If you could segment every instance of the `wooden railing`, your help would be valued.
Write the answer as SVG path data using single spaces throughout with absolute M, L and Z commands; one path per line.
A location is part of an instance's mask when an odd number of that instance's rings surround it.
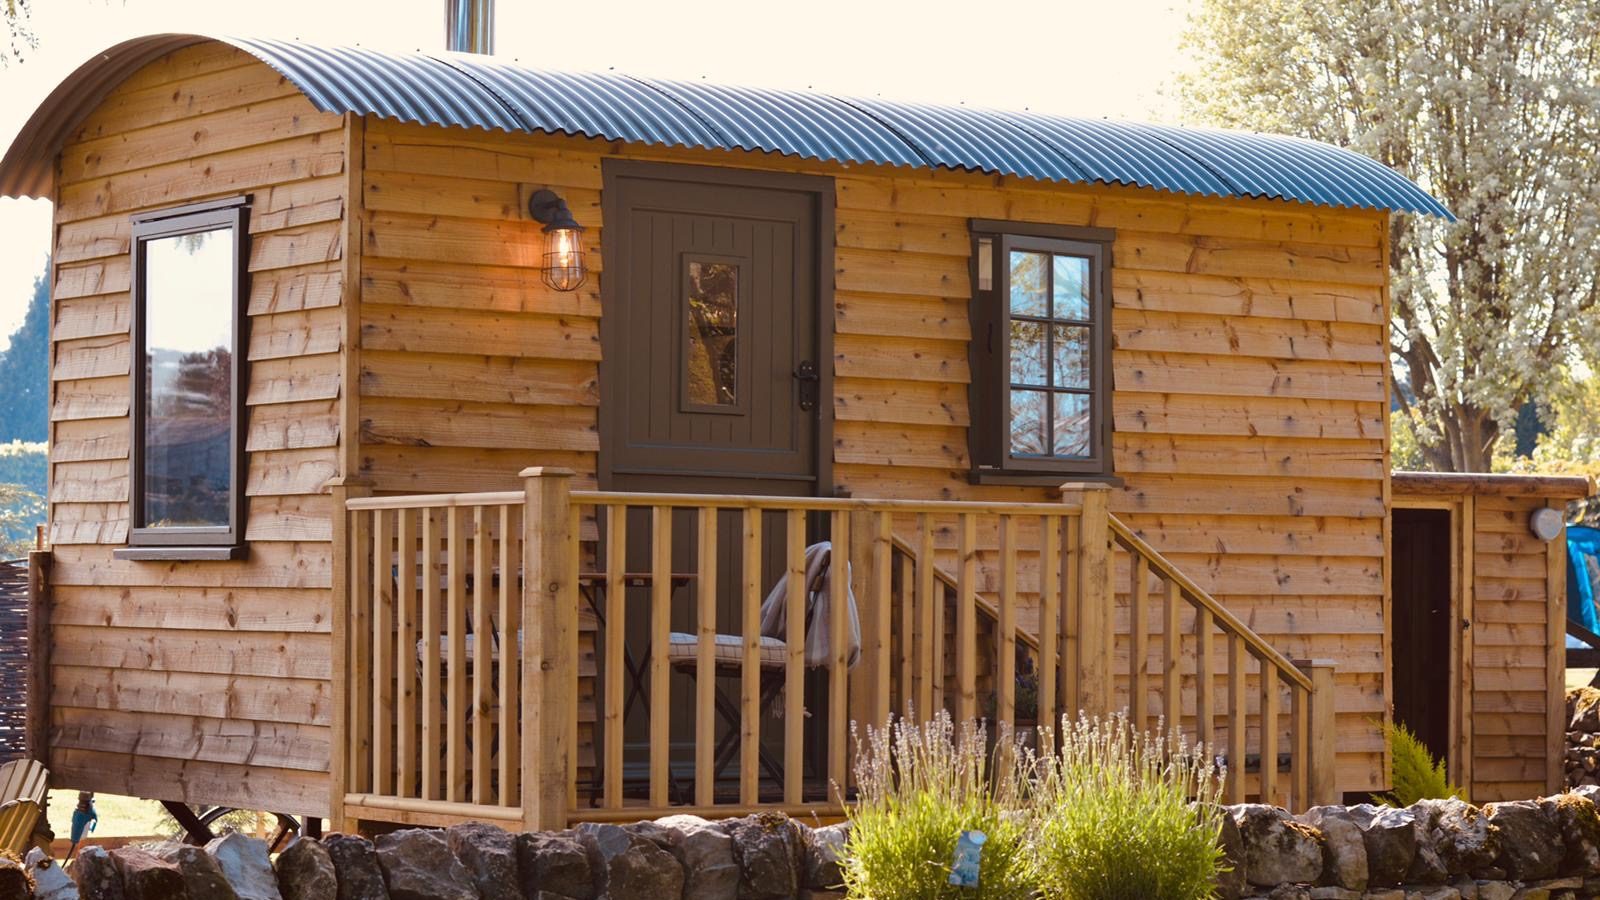
M 1335 785 L 1334 663 L 1327 660 L 1291 662 L 1113 515 L 1109 526 L 1116 547 L 1125 552 L 1129 562 L 1127 707 L 1130 720 L 1140 728 L 1150 725 L 1150 687 L 1158 685 L 1160 715 L 1171 727 L 1185 722 L 1184 699 L 1192 698 L 1192 726 L 1186 729 L 1227 763 L 1226 797 L 1234 804 L 1254 795 L 1261 802 L 1301 808 L 1338 801 Z M 1256 664 L 1256 790 L 1249 790 L 1249 666 Z M 1218 676 L 1216 641 L 1220 637 L 1226 649 L 1224 743 L 1218 744 L 1216 692 Z M 1182 668 L 1184 635 L 1188 633 L 1194 648 L 1193 687 L 1185 692 Z M 1160 616 L 1160 669 L 1151 667 L 1152 596 Z M 1281 747 L 1288 757 L 1288 790 L 1280 788 Z M 1109 622 L 1101 622 L 1103 642 L 1114 640 Z M 1193 618 L 1189 629 L 1182 626 L 1185 612 Z M 1287 709 L 1281 704 L 1284 689 L 1290 694 Z
M 335 764 L 335 789 L 343 817 L 430 824 L 466 818 L 521 822 L 527 828 L 561 828 L 571 820 L 634 818 L 680 811 L 723 816 L 757 808 L 835 814 L 851 795 L 851 725 L 947 709 L 955 718 L 1050 723 L 1066 712 L 1110 713 L 1124 685 L 1134 721 L 1147 723 L 1149 584 L 1164 598 L 1162 712 L 1211 744 L 1216 736 L 1214 632 L 1227 641 L 1227 757 L 1245 760 L 1245 659 L 1259 660 L 1258 758 L 1278 759 L 1279 689 L 1289 689 L 1290 793 L 1299 805 L 1332 794 L 1331 669 L 1291 664 L 1106 511 L 1107 491 L 1097 486 L 1070 489 L 1060 503 L 996 503 L 621 493 L 570 490 L 571 472 L 530 468 L 522 492 L 347 499 L 341 584 L 340 732 L 348 752 Z M 1127 673 L 1118 674 L 1114 545 L 1131 561 Z M 1179 613 L 1193 611 L 1192 715 L 1185 716 Z M 807 569 L 807 549 L 830 541 L 832 578 L 826 584 Z M 1017 704 L 1017 665 L 1031 666 L 1038 677 L 1036 703 Z M 1260 796 L 1279 799 L 1276 764 L 1260 764 Z M 850 645 L 852 597 L 860 629 L 860 656 L 852 666 Z M 813 615 L 827 608 L 827 652 L 807 649 L 825 627 Z M 1230 776 L 1230 793 L 1244 791 L 1243 772 Z

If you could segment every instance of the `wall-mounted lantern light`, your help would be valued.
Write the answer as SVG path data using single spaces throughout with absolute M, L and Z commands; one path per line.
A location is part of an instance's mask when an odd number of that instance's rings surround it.
M 1563 511 L 1549 507 L 1543 507 L 1534 510 L 1530 515 L 1529 524 L 1530 530 L 1536 537 L 1545 542 L 1551 542 L 1561 535 L 1564 524 L 1564 516 Z
M 530 213 L 534 220 L 544 225 L 544 252 L 542 280 L 555 290 L 567 292 L 575 290 L 587 280 L 580 235 L 585 229 L 573 217 L 565 201 L 551 190 L 541 189 L 533 194 L 529 202 Z

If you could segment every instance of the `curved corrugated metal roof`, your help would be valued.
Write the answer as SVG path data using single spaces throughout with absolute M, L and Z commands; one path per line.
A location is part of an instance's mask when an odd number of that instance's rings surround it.
M 976 171 L 1055 182 L 1130 185 L 1198 195 L 1279 199 L 1325 205 L 1417 212 L 1450 217 L 1442 205 L 1404 177 L 1365 157 L 1330 145 L 1283 137 L 889 101 L 647 78 L 619 73 L 572 73 L 541 70 L 498 58 L 444 53 L 390 53 L 358 47 L 330 47 L 294 41 L 167 34 L 129 40 L 106 51 L 68 77 L 31 117 L 0 162 L 0 196 L 44 196 L 50 188 L 55 156 L 74 127 L 119 83 L 139 67 L 179 47 L 214 39 L 233 44 L 277 70 L 323 111 L 377 116 L 424 124 L 532 133 L 556 133 L 657 145 L 770 152 L 824 161 Z

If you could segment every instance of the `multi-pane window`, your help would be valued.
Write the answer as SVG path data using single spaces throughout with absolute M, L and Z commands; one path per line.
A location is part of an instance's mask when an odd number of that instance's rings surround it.
M 974 222 L 973 383 L 973 447 L 978 473 L 1065 473 L 1110 474 L 1107 447 L 1109 383 L 1107 262 L 1109 234 L 1097 229 L 1069 229 L 1006 223 Z
M 161 549 L 130 553 L 134 556 L 234 556 L 242 543 L 243 488 L 241 468 L 243 289 L 247 208 L 242 199 L 183 208 L 137 217 L 133 227 L 133 390 L 131 547 Z

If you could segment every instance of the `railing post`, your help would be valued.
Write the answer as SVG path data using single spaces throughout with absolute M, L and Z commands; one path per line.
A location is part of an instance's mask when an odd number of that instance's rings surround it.
M 1112 668 L 1114 641 L 1112 606 L 1114 602 L 1113 563 L 1110 540 L 1109 515 L 1110 486 L 1097 483 L 1079 483 L 1062 486 L 1069 497 L 1075 493 L 1081 497 L 1082 509 L 1077 552 L 1080 582 L 1079 589 L 1078 656 L 1081 712 L 1093 716 L 1105 716 L 1111 712 L 1114 683 Z
M 856 667 L 848 672 L 850 718 L 865 734 L 864 727 L 882 728 L 886 723 L 877 715 L 879 708 L 887 706 L 887 698 L 881 704 L 877 693 L 880 682 L 879 669 L 887 665 L 887 636 L 884 623 L 879 621 L 876 594 L 877 574 L 875 570 L 876 514 L 865 510 L 852 510 L 849 514 L 848 542 L 846 547 L 835 547 L 835 551 L 844 550 L 848 555 L 851 589 L 857 603 L 858 621 L 861 632 L 861 655 Z
M 525 486 L 523 578 L 522 583 L 522 803 L 526 830 L 559 830 L 567 827 L 568 759 L 573 747 L 568 705 L 576 702 L 571 685 L 576 669 L 576 572 L 571 571 L 570 542 L 578 539 L 570 530 L 572 469 L 537 467 L 521 471 Z
M 25 740 L 29 757 L 48 767 L 49 763 L 49 738 L 50 664 L 51 646 L 50 621 L 52 604 L 51 573 L 52 553 L 42 549 L 28 552 L 28 615 L 27 624 L 28 676 L 26 700 Z
M 350 514 L 345 504 L 351 498 L 369 496 L 372 492 L 371 484 L 362 478 L 339 476 L 328 481 L 325 486 L 330 494 L 332 526 L 331 615 L 331 651 L 332 691 L 334 715 L 331 732 L 329 821 L 331 829 L 354 834 L 357 823 L 345 819 L 344 802 L 349 789 L 350 758 L 357 745 L 351 735 L 350 636 L 348 625 L 352 611 L 350 592 Z
M 1328 659 L 1315 659 L 1298 665 L 1312 680 L 1312 690 L 1309 697 L 1309 794 L 1307 806 L 1335 804 L 1341 800 L 1337 787 L 1336 768 L 1335 661 Z

